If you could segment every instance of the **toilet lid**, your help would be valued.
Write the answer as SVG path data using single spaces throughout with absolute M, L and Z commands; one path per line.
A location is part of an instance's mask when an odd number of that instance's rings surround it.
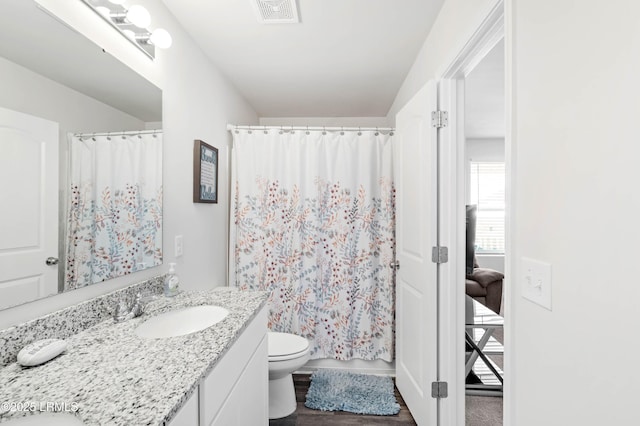
M 268 354 L 270 360 L 288 360 L 303 355 L 309 348 L 309 343 L 307 339 L 290 333 L 268 332 Z

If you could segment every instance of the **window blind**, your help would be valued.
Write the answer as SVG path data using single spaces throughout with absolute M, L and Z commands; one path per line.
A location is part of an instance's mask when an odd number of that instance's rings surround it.
M 504 253 L 505 229 L 505 165 L 501 162 L 472 162 L 470 164 L 470 203 L 478 206 L 477 212 L 476 235 L 476 252 L 481 253 Z

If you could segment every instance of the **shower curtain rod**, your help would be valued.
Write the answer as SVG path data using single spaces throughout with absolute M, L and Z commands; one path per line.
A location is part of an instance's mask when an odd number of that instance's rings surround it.
M 314 126 L 279 126 L 271 125 L 273 126 L 250 125 L 237 125 L 227 124 L 227 131 L 240 130 L 272 130 L 270 129 L 289 131 L 293 130 L 304 131 L 308 130 L 311 131 L 371 131 L 390 132 L 394 132 L 396 128 L 380 127 L 336 127 Z
M 161 133 L 163 129 L 157 129 L 153 130 L 128 131 L 101 132 L 77 133 L 73 134 L 73 136 L 78 137 L 83 137 L 106 136 L 132 135 L 147 134 L 152 134 Z

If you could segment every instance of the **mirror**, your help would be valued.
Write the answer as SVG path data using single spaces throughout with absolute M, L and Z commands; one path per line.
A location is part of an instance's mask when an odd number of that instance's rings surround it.
M 32 0 L 4 0 L 0 23 L 0 187 L 3 201 L 0 212 L 0 309 L 6 308 L 162 264 L 162 94 L 160 89 L 41 8 Z M 101 260 L 84 269 L 78 264 L 89 265 L 86 255 L 66 242 L 79 240 L 90 245 Z M 109 184 L 86 183 L 86 175 L 101 175 Z M 116 220 L 128 219 L 129 230 L 116 232 Z M 85 220 L 72 227 L 74 215 Z M 106 205 L 110 208 L 108 212 L 99 210 Z M 149 181 L 153 183 L 153 191 L 148 190 Z M 87 171 L 89 165 L 97 170 Z M 89 213 L 94 216 L 86 222 Z

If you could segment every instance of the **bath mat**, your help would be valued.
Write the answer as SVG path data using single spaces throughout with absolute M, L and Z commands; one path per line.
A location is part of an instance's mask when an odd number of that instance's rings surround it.
M 391 378 L 387 377 L 352 373 L 329 369 L 321 369 L 312 374 L 310 387 L 306 396 L 305 407 L 325 411 L 345 411 L 360 414 L 383 415 L 395 415 L 401 410 L 394 394 L 394 386 Z

